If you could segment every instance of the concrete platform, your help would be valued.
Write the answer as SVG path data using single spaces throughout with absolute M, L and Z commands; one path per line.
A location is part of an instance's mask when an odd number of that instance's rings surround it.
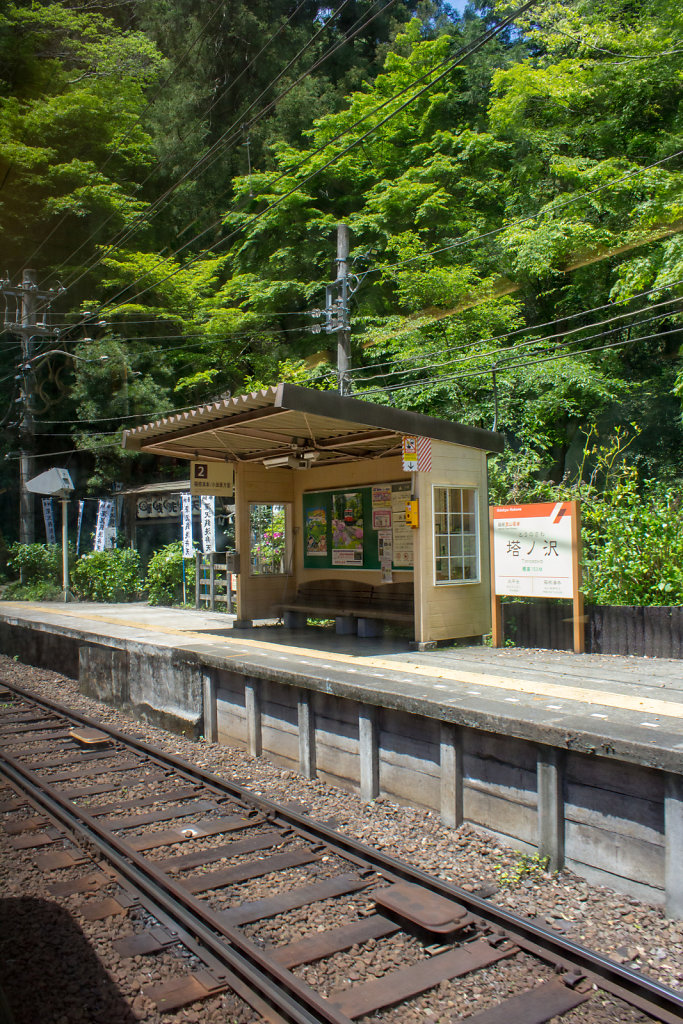
M 288 631 L 273 623 L 235 630 L 232 616 L 187 610 L 151 608 L 146 605 L 62 605 L 1 602 L 0 607 L 0 650 L 79 678 L 83 691 L 124 707 L 143 718 L 215 741 L 241 744 L 251 755 L 265 754 L 306 774 L 359 788 L 366 801 L 382 793 L 438 809 L 447 825 L 471 819 L 524 850 L 540 850 L 556 867 L 566 863 L 585 877 L 666 905 L 672 915 L 683 916 L 683 872 L 679 871 L 683 837 L 683 663 L 675 661 L 462 646 L 417 653 L 399 639 L 361 639 L 321 629 Z

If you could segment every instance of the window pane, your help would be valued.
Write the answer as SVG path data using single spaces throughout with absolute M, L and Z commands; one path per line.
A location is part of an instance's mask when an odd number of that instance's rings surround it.
M 462 498 L 463 512 L 473 514 L 476 512 L 476 492 L 472 489 L 463 489 L 462 494 Z
M 475 488 L 435 487 L 433 491 L 434 511 L 434 535 L 435 581 L 441 583 L 459 583 L 478 580 L 479 576 L 479 548 L 477 502 L 477 492 Z
M 434 519 L 435 533 L 440 534 L 447 534 L 448 530 L 448 516 L 444 513 L 436 513 Z
M 446 498 L 446 490 L 443 488 L 438 488 L 434 490 L 434 512 L 436 515 L 445 513 L 447 511 Z
M 462 566 L 462 558 L 454 558 L 450 560 L 450 579 L 454 581 L 459 581 L 463 579 Z
M 279 575 L 287 572 L 287 526 L 286 522 L 287 510 L 284 504 L 250 504 L 250 571 L 252 575 Z

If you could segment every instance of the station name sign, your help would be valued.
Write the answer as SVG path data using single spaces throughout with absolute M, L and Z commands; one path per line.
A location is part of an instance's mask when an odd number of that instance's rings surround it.
M 492 521 L 495 595 L 510 596 L 572 598 L 575 590 L 575 521 L 576 511 L 574 502 L 553 502 L 513 506 L 497 506 L 492 508 Z
M 195 495 L 217 495 L 230 498 L 234 496 L 234 467 L 231 463 L 196 460 L 190 462 L 190 494 Z

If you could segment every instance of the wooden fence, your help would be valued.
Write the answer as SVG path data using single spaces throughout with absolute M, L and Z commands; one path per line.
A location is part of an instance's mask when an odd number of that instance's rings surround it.
M 231 615 L 233 611 L 233 596 L 232 575 L 237 571 L 234 552 L 213 553 L 203 554 L 198 552 L 196 559 L 195 582 L 195 608 L 204 608 L 213 611 L 218 607 Z
M 682 659 L 683 655 L 683 606 L 653 606 L 649 607 L 585 605 L 585 649 L 587 653 L 630 655 Z M 536 602 L 511 602 L 503 604 L 503 636 L 522 647 L 564 650 L 572 650 L 572 611 L 570 602 L 540 600 Z

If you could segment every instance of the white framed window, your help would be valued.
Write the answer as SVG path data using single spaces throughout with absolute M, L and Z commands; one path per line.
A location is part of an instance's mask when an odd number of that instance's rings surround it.
M 480 582 L 480 570 L 478 508 L 478 492 L 476 488 L 433 485 L 434 560 L 434 577 L 436 585 L 457 584 Z
M 291 534 L 289 505 L 285 504 L 261 503 L 250 503 L 249 508 L 250 538 L 250 554 L 249 569 L 250 575 L 281 575 L 290 573 Z

